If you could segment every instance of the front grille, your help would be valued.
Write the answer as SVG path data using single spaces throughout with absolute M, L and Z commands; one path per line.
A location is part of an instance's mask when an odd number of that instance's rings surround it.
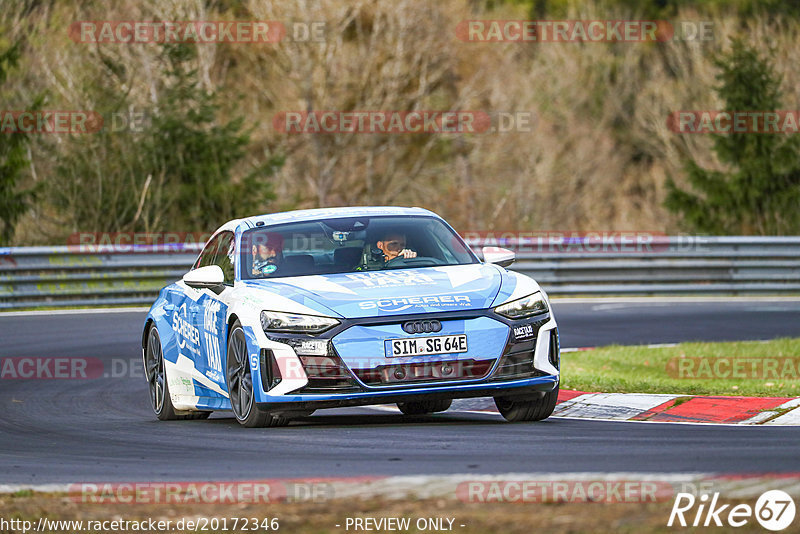
M 385 365 L 370 369 L 355 369 L 354 372 L 361 381 L 369 386 L 396 385 L 410 383 L 436 382 L 456 380 L 468 380 L 484 378 L 489 372 L 494 364 L 495 360 L 458 360 Z

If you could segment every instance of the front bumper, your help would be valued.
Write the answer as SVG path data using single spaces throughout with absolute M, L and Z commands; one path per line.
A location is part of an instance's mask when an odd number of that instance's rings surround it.
M 437 385 L 433 387 L 429 384 L 390 391 L 371 391 L 322 395 L 311 394 L 295 395 L 289 394 L 271 398 L 269 402 L 257 402 L 259 408 L 271 411 L 288 411 L 383 404 L 421 400 L 452 399 L 495 396 L 499 395 L 508 396 L 533 397 L 553 390 L 559 385 L 559 377 L 551 375 L 511 381 L 475 383 L 469 384 Z
M 353 360 L 346 361 L 339 357 L 333 342 L 328 343 L 328 356 L 320 358 L 300 358 L 309 378 L 306 386 L 278 395 L 271 395 L 265 391 L 256 398 L 257 405 L 264 410 L 302 410 L 423 400 L 450 399 L 491 396 L 533 396 L 553 390 L 559 383 L 559 362 L 560 350 L 556 323 L 552 315 L 548 314 L 521 321 L 511 321 L 495 314 L 490 309 L 466 314 L 440 314 L 429 316 L 445 323 L 481 320 L 484 326 L 488 321 L 503 328 L 486 331 L 493 336 L 502 336 L 502 340 L 483 361 L 491 363 L 487 372 L 478 375 L 455 377 L 445 380 L 438 379 L 376 385 L 360 380 L 364 375 L 352 366 Z M 331 340 L 349 328 L 378 325 L 382 330 L 407 320 L 417 320 L 429 317 L 419 315 L 394 318 L 389 325 L 385 319 L 379 323 L 374 320 L 345 321 L 342 325 L 315 338 Z M 309 365 L 309 360 L 328 359 L 337 360 L 342 366 L 328 379 L 314 377 L 313 364 Z M 262 350 L 261 369 L 269 368 L 269 364 Z M 271 380 L 265 376 L 261 382 L 268 384 Z

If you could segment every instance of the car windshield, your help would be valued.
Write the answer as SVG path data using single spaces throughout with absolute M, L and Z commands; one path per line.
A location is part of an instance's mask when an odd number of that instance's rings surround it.
M 478 263 L 478 260 L 456 233 L 438 218 L 421 216 L 377 216 L 297 222 L 252 229 L 242 233 L 241 250 L 241 279 L 255 279 L 395 269 L 456 265 Z

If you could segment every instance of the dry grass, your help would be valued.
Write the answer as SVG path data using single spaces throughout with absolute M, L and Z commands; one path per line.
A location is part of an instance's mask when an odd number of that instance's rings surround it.
M 21 497 L 0 496 L 0 513 L 4 518 L 19 517 L 36 522 L 42 516 L 52 519 L 79 519 L 88 520 L 123 519 L 131 521 L 149 518 L 178 520 L 182 518 L 236 517 L 279 518 L 280 532 L 299 533 L 334 533 L 349 532 L 345 528 L 347 518 L 367 518 L 401 517 L 410 518 L 412 527 L 401 532 L 422 532 L 414 527 L 418 518 L 453 518 L 453 532 L 465 534 L 496 532 L 527 534 L 533 530 L 566 533 L 603 532 L 642 533 L 673 532 L 675 527 L 666 527 L 672 505 L 672 499 L 647 504 L 623 503 L 507 503 L 503 504 L 467 503 L 442 499 L 434 500 L 335 500 L 322 503 L 280 503 L 264 505 L 102 505 L 80 504 L 63 497 L 34 495 Z M 746 526 L 737 528 L 736 532 L 764 532 L 752 517 Z M 734 503 L 745 502 L 752 507 L 755 500 L 744 500 Z M 720 505 L 730 501 L 721 498 Z
M 19 36 L 28 36 L 23 66 L 6 97 L 9 108 L 29 102 L 31 95 L 46 91 L 53 109 L 92 109 L 96 96 L 93 88 L 103 84 L 125 96 L 131 108 L 140 109 L 157 104 L 163 67 L 159 45 L 90 45 L 71 42 L 65 27 L 77 20 L 133 20 L 248 19 L 326 22 L 326 40 L 321 43 L 238 44 L 198 45 L 197 78 L 204 87 L 219 92 L 228 104 L 227 114 L 244 114 L 253 130 L 250 154 L 253 161 L 270 154 L 286 154 L 286 163 L 274 179 L 278 199 L 263 206 L 264 210 L 325 205 L 376 204 L 424 205 L 446 216 L 460 230 L 511 230 L 516 229 L 676 231 L 676 220 L 662 208 L 666 176 L 682 181 L 686 157 L 717 167 L 708 136 L 677 135 L 666 128 L 666 116 L 674 110 L 716 108 L 713 54 L 728 47 L 730 37 L 740 35 L 764 53 L 773 48 L 777 68 L 783 74 L 786 106 L 800 98 L 800 76 L 794 67 L 800 60 L 798 21 L 740 17 L 734 13 L 707 15 L 683 8 L 674 20 L 713 20 L 714 40 L 707 42 L 632 43 L 551 43 L 529 44 L 465 43 L 455 38 L 455 24 L 464 19 L 528 18 L 523 10 L 506 4 L 486 12 L 473 3 L 453 0 L 432 3 L 419 0 L 338 2 L 333 0 L 267 3 L 257 0 L 222 10 L 197 1 L 148 2 L 91 2 L 84 6 L 45 3 L 25 14 L 21 6 L 4 7 L 0 19 L 7 43 Z M 273 130 L 272 117 L 281 110 L 364 110 L 465 109 L 498 112 L 531 111 L 536 118 L 532 131 L 473 135 L 287 135 Z M 16 238 L 19 243 L 59 242 L 64 233 L 63 208 L 41 205 L 25 219 Z M 47 182 L 61 150 L 67 150 L 64 138 L 38 139 L 32 151 L 34 180 Z M 570 9 L 569 18 L 594 19 L 636 18 L 636 12 L 609 12 L 587 3 Z M 124 67 L 112 77 L 103 62 Z

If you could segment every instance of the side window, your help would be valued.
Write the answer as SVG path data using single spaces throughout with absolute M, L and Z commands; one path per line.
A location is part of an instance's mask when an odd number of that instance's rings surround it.
M 213 264 L 216 250 L 223 234 L 221 234 L 210 241 L 207 244 L 202 251 L 195 264 L 194 269 L 207 266 Z
M 232 286 L 234 282 L 234 266 L 235 244 L 235 237 L 233 233 L 229 232 L 225 232 L 220 235 L 218 240 L 219 244 L 214 259 L 214 264 L 218 265 L 222 270 L 224 274 L 224 283 Z

